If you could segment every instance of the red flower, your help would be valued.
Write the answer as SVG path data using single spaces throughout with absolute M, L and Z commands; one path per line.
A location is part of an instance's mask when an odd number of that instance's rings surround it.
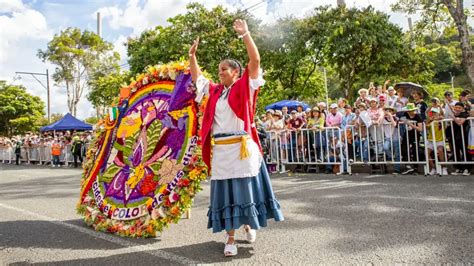
M 155 191 L 156 187 L 157 187 L 158 183 L 153 180 L 153 174 L 150 174 L 146 176 L 141 185 L 140 190 L 140 191 L 142 195 L 146 195 L 150 193 L 151 192 Z
M 178 187 L 186 187 L 188 186 L 190 182 L 189 179 L 180 179 L 178 183 Z
M 163 205 L 166 207 L 171 207 L 171 203 L 169 199 L 169 197 L 165 197 Z

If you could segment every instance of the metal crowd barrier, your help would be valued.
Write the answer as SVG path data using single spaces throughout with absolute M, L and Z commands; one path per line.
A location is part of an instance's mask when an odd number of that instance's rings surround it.
M 341 139 L 341 133 L 338 127 L 327 127 L 322 130 L 308 129 L 293 130 L 273 131 L 268 132 L 266 141 L 267 153 L 266 160 L 267 164 L 276 164 L 279 169 L 284 171 L 286 165 L 305 165 L 309 166 L 308 170 L 312 169 L 316 166 L 324 165 L 328 171 L 334 166 L 341 166 L 344 159 L 343 152 L 343 143 Z M 344 172 L 343 166 L 337 172 Z
M 437 174 L 441 172 L 442 168 L 450 165 L 457 169 L 469 169 L 474 163 L 471 154 L 474 150 L 470 151 L 468 147 L 474 145 L 474 117 L 467 118 L 460 126 L 454 119 L 444 119 L 437 122 L 442 129 L 441 152 L 439 156 L 437 152 L 433 152 L 434 156 L 433 160 Z M 434 148 L 438 146 L 434 138 L 431 143 Z M 435 133 L 435 128 L 431 126 L 433 136 Z M 458 130 L 454 130 L 454 126 L 458 125 Z
M 351 125 L 346 127 L 345 131 L 346 135 L 352 136 L 345 139 L 346 154 L 346 158 L 350 158 L 348 165 L 348 173 L 352 173 L 351 165 L 367 165 L 372 166 L 377 165 L 384 169 L 378 169 L 383 172 L 386 165 L 393 165 L 394 169 L 401 173 L 401 166 L 404 165 L 414 168 L 418 165 L 422 165 L 425 176 L 428 172 L 428 163 L 423 142 L 426 138 L 426 125 L 422 123 L 420 132 L 410 125 L 416 121 L 400 121 L 394 125 L 385 121 L 380 125 L 373 125 L 369 127 Z M 415 136 L 410 139 L 410 135 Z
M 47 145 L 46 146 L 26 147 L 22 147 L 20 155 L 21 155 L 20 160 L 21 163 L 32 164 L 45 164 L 43 165 L 51 164 L 52 162 L 51 146 Z M 5 146 L 0 146 L 0 161 L 3 163 L 12 164 L 16 164 L 16 155 L 14 151 L 14 148 Z M 64 145 L 60 157 L 60 162 L 66 166 L 74 162 L 74 158 L 71 152 L 71 145 Z M 88 148 L 88 144 L 86 144 L 86 149 Z M 83 160 L 85 159 L 83 156 Z
M 443 167 L 450 166 L 467 169 L 474 164 L 468 149 L 469 144 L 473 146 L 471 152 L 474 152 L 474 118 L 468 118 L 465 123 L 470 123 L 466 130 L 455 132 L 452 118 L 433 122 L 436 126 L 441 123 L 443 130 L 443 137 L 438 146 L 442 146 L 443 157 L 432 150 L 430 146 L 437 147 L 435 140 L 428 140 L 428 130 L 431 130 L 434 137 L 434 126 L 430 126 L 425 123 L 421 123 L 421 131 L 414 128 L 415 121 L 402 120 L 393 124 L 386 122 L 368 127 L 357 125 L 350 125 L 343 129 L 337 128 L 311 129 L 273 131 L 267 132 L 266 145 L 266 163 L 275 164 L 279 170 L 284 170 L 286 165 L 303 165 L 308 166 L 308 170 L 315 167 L 324 166 L 328 169 L 338 164 L 340 173 L 345 172 L 352 173 L 352 166 L 359 165 L 367 165 L 376 171 L 385 171 L 386 165 L 390 165 L 399 172 L 403 172 L 401 166 L 410 167 L 415 170 L 421 165 L 425 175 L 430 173 L 430 163 L 439 175 Z

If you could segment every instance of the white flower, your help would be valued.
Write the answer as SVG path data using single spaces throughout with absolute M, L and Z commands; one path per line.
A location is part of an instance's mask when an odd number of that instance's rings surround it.
M 173 80 L 177 79 L 176 78 L 176 74 L 175 70 L 170 69 L 168 75 L 169 73 L 169 77 Z

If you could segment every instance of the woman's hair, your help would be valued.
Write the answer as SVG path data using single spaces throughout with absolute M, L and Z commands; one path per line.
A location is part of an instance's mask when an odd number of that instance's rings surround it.
M 232 69 L 236 69 L 239 70 L 239 77 L 241 77 L 243 73 L 242 66 L 240 62 L 234 59 L 225 59 L 220 62 L 222 63 L 227 63 Z

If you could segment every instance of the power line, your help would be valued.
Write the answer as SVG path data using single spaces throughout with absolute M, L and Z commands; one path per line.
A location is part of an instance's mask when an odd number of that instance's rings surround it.
M 245 12 L 251 11 L 252 9 L 256 9 L 254 8 L 264 3 L 266 1 L 260 1 L 262 2 L 258 2 L 258 3 L 251 6 L 243 10 Z

